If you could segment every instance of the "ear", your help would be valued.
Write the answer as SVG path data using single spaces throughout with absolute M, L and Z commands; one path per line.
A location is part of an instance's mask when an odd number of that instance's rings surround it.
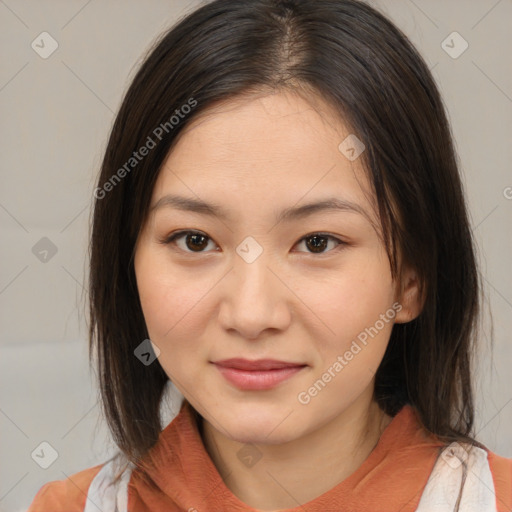
M 424 299 L 419 280 L 416 273 L 413 269 L 406 268 L 402 274 L 399 285 L 398 283 L 395 299 L 402 307 L 396 314 L 395 319 L 395 323 L 407 323 L 419 316 L 424 306 Z

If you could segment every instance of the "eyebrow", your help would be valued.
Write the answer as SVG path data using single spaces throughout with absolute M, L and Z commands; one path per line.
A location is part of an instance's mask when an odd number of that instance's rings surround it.
M 367 213 L 360 205 L 347 200 L 334 197 L 324 199 L 297 206 L 287 208 L 280 212 L 276 217 L 276 223 L 301 219 L 316 213 L 331 211 L 332 212 L 350 212 L 359 214 L 370 220 Z M 209 203 L 199 199 L 169 194 L 162 197 L 150 208 L 150 211 L 155 211 L 164 207 L 170 207 L 184 211 L 187 211 L 218 218 L 225 220 L 230 220 L 232 216 L 223 206 L 213 203 Z

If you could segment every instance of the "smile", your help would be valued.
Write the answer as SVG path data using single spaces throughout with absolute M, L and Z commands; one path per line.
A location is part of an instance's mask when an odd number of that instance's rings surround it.
M 298 363 L 294 363 L 265 359 L 267 360 L 252 361 L 241 359 L 230 359 L 228 360 L 218 361 L 213 363 L 225 379 L 233 385 L 242 390 L 263 390 L 270 389 L 287 380 L 305 368 L 307 365 Z

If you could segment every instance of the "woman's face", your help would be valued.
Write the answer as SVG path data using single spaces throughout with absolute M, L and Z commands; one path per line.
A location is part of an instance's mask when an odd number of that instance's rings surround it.
M 135 267 L 138 289 L 150 338 L 159 350 L 158 362 L 192 406 L 217 430 L 237 442 L 282 443 L 305 436 L 338 416 L 363 397 L 371 397 L 375 373 L 384 354 L 394 321 L 403 321 L 409 311 L 401 304 L 391 277 L 389 261 L 377 232 L 369 184 L 359 164 L 357 140 L 319 99 L 315 108 L 295 94 L 281 93 L 234 103 L 191 122 L 166 160 L 153 190 L 150 215 L 136 246 Z M 250 368 L 249 363 L 265 359 L 275 362 Z M 330 207 L 308 206 L 326 201 Z M 177 232 L 186 232 L 166 243 Z

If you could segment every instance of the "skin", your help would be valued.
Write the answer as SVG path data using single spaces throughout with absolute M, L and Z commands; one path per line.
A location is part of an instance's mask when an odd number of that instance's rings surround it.
M 370 185 L 358 158 L 351 163 L 337 148 L 351 132 L 320 98 L 305 99 L 293 92 L 280 92 L 221 103 L 188 125 L 165 161 L 152 193 L 151 208 L 164 195 L 171 193 L 221 204 L 232 216 L 226 220 L 164 206 L 151 211 L 138 239 L 135 256 L 135 270 L 142 307 L 150 338 L 160 351 L 158 361 L 172 381 L 203 418 L 203 441 L 210 456 L 229 489 L 244 503 L 262 511 L 296 507 L 318 497 L 352 474 L 368 457 L 391 419 L 373 402 L 374 376 L 384 354 L 394 322 L 408 322 L 420 313 L 416 273 L 404 268 L 401 283 L 393 282 L 389 262 L 379 235 Z M 269 390 L 243 391 L 231 385 L 211 362 L 239 356 L 251 360 L 266 358 L 307 364 L 303 370 Z M 299 403 L 298 394 L 308 390 L 350 347 L 359 334 L 372 325 L 398 301 L 402 308 L 326 385 L 307 404 Z M 362 206 L 367 216 L 351 211 L 322 211 L 297 220 L 276 222 L 275 215 L 284 209 L 334 195 Z M 250 235 L 264 251 L 249 264 L 235 250 Z M 187 243 L 186 235 L 168 245 L 160 242 L 173 232 L 186 229 L 199 231 L 209 238 Z M 325 232 L 345 243 L 330 239 L 319 254 L 305 236 Z M 255 446 L 245 447 L 262 457 L 249 468 L 236 453 L 248 443 Z

